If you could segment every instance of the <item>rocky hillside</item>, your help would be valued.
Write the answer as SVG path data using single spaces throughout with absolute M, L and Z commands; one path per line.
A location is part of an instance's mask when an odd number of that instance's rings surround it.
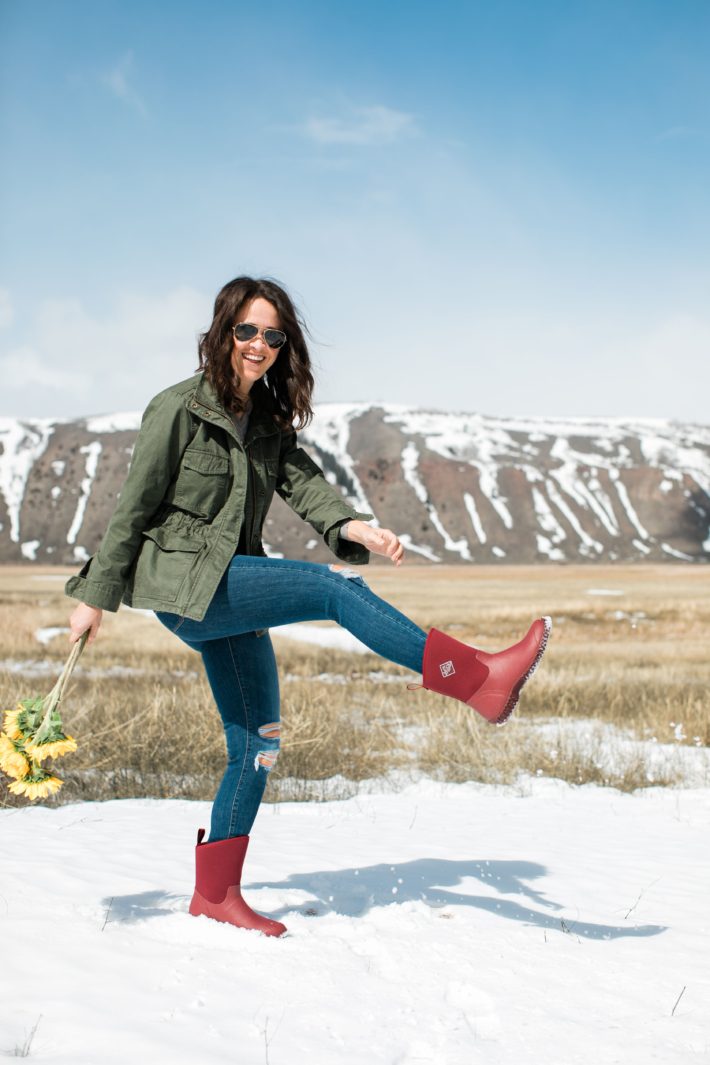
M 358 508 L 374 512 L 381 524 L 395 529 L 409 548 L 410 561 L 453 562 L 710 561 L 710 427 L 634 419 L 511 419 L 363 404 L 321 404 L 312 425 L 299 438 L 329 477 Z M 72 564 L 87 558 L 99 543 L 126 473 L 141 415 L 129 413 L 67 421 L 0 419 L 0 560 Z M 276 498 L 265 531 L 267 553 L 322 561 L 331 556 L 313 531 Z

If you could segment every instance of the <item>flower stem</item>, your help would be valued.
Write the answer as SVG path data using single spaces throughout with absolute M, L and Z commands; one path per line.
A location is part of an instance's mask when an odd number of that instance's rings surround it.
M 50 731 L 52 715 L 59 703 L 68 680 L 88 638 L 89 631 L 87 630 L 82 635 L 79 640 L 75 642 L 69 656 L 57 681 L 46 698 L 46 712 L 34 738 L 36 743 L 40 743 Z

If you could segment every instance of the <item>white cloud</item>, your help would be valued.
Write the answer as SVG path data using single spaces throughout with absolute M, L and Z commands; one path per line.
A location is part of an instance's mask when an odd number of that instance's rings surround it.
M 67 392 L 83 390 L 85 384 L 80 373 L 61 366 L 53 366 L 44 360 L 37 350 L 29 346 L 21 346 L 0 357 L 0 367 L 6 387 L 30 390 L 37 386 Z
M 190 374 L 197 365 L 196 335 L 211 321 L 211 299 L 190 288 L 180 287 L 152 300 L 134 293 L 123 294 L 105 316 L 92 315 L 78 300 L 46 300 L 38 306 L 37 316 L 22 344 L 0 355 L 0 371 L 4 384 L 4 405 L 6 414 L 67 417 L 143 407 L 152 394 Z
M 130 82 L 133 72 L 133 54 L 130 50 L 122 56 L 111 70 L 103 74 L 100 80 L 112 93 L 118 99 L 132 107 L 145 117 L 147 113 L 147 109 L 141 97 Z
M 12 324 L 14 317 L 13 307 L 9 290 L 0 287 L 0 328 L 6 328 Z
M 320 144 L 333 144 L 367 146 L 393 142 L 401 137 L 416 133 L 416 126 L 413 116 L 384 106 L 352 108 L 348 116 L 327 118 L 315 117 L 309 118 L 300 129 L 307 137 Z
M 631 313 L 601 312 L 599 321 L 594 321 L 590 310 L 562 321 L 543 308 L 539 320 L 520 330 L 526 320 L 514 314 L 508 330 L 502 322 L 499 336 L 478 348 L 496 355 L 502 366 L 515 367 L 507 383 L 501 372 L 498 382 L 506 405 L 520 383 L 513 409 L 525 413 L 534 412 L 539 403 L 542 413 L 656 417 L 708 423 L 704 399 L 710 389 L 710 320 L 698 314 L 670 310 L 652 321 Z M 527 394 L 532 402 L 524 403 Z

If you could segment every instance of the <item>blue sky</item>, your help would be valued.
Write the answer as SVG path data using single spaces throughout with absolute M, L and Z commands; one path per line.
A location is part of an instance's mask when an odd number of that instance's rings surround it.
M 143 407 L 151 395 L 195 369 L 195 337 L 209 322 L 212 300 L 223 283 L 242 272 L 276 277 L 290 289 L 313 330 L 318 401 L 366 400 L 497 414 L 667 417 L 707 423 L 710 388 L 710 173 L 710 5 L 704 2 L 488 3 L 287 3 L 4 0 L 0 5 L 2 261 L 0 267 L 1 415 L 66 417 Z

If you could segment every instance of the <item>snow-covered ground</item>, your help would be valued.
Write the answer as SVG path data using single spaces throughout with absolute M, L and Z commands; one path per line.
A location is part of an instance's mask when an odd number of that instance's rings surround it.
M 208 824 L 209 804 L 180 801 L 130 800 L 0 811 L 3 844 L 0 877 L 0 1055 L 12 1056 L 29 1043 L 29 1060 L 66 1065 L 169 1065 L 419 1065 L 625 1063 L 679 1065 L 707 1061 L 710 1051 L 709 896 L 710 888 L 710 789 L 650 789 L 633 795 L 539 779 L 511 788 L 423 781 L 387 792 L 378 784 L 347 801 L 263 806 L 257 821 L 245 871 L 245 893 L 254 906 L 286 922 L 290 935 L 278 941 L 188 915 L 196 827 Z

